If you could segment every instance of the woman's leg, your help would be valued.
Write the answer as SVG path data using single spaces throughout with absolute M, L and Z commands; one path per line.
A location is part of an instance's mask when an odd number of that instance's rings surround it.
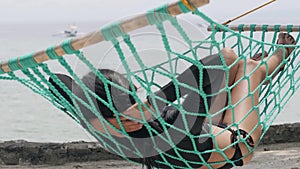
M 218 92 L 221 89 L 225 87 L 225 82 L 227 78 L 228 80 L 228 86 L 231 86 L 234 82 L 236 77 L 236 73 L 238 70 L 238 66 L 240 66 L 236 63 L 239 62 L 238 57 L 234 51 L 230 48 L 223 48 L 221 51 L 223 57 L 228 67 L 229 68 L 227 73 L 226 74 L 224 70 L 222 74 L 218 74 L 220 75 L 214 78 L 224 79 L 221 83 L 221 85 L 218 89 L 218 91 L 214 91 L 214 93 Z M 211 119 L 214 125 L 215 124 L 221 124 L 223 120 L 224 117 L 222 109 L 227 105 L 227 92 L 225 91 L 221 93 L 220 93 L 216 96 L 215 97 L 210 109 Z M 206 118 L 206 122 L 209 122 L 210 118 Z M 224 78 L 220 78 L 219 76 L 224 76 Z
M 238 128 L 234 125 L 232 127 L 234 130 L 241 129 L 251 134 L 255 145 L 256 145 L 261 135 L 261 127 L 257 126 L 259 119 L 259 110 L 254 108 L 258 105 L 259 91 L 258 87 L 264 79 L 266 74 L 266 68 L 261 66 L 257 70 L 253 72 L 253 70 L 257 68 L 259 61 L 249 60 L 244 61 L 247 63 L 245 64 L 243 60 L 238 63 L 238 69 L 236 73 L 234 87 L 231 92 L 231 96 L 230 98 L 233 107 L 226 110 L 224 118 L 223 123 L 230 126 L 230 125 L 234 124 L 238 125 Z M 275 55 L 271 56 L 268 65 L 270 70 L 275 70 L 276 66 L 280 64 L 282 57 L 282 52 L 279 50 Z M 249 152 L 246 145 L 240 143 L 239 145 L 241 149 L 242 155 L 246 155 Z M 231 133 L 227 132 L 216 138 L 224 141 L 224 137 L 228 138 L 228 134 L 231 135 Z M 252 153 L 242 160 L 245 164 L 250 161 L 252 157 Z M 228 158 L 232 158 L 235 149 L 230 148 L 228 152 Z M 212 158 L 218 159 L 223 158 L 219 155 L 215 154 Z M 218 133 L 217 129 L 213 132 Z M 247 76 L 247 78 L 243 77 Z
M 266 65 L 262 65 L 258 67 L 260 61 L 255 61 L 250 59 L 246 60 L 246 65 L 243 61 L 239 62 L 238 70 L 237 70 L 235 78 L 234 87 L 231 92 L 231 101 L 234 106 L 233 108 L 226 111 L 225 117 L 223 122 L 229 125 L 233 123 L 238 123 L 240 128 L 250 133 L 256 126 L 258 122 L 258 107 L 256 110 L 252 107 L 256 107 L 258 103 L 259 91 L 259 87 L 266 77 L 266 75 L 271 75 L 278 67 L 284 59 L 284 52 L 282 48 L 279 48 L 273 55 L 268 58 Z M 282 36 L 284 34 L 279 34 L 279 40 L 284 38 L 287 44 L 291 44 L 295 41 L 289 37 L 291 36 Z M 260 131 L 255 131 L 252 135 L 254 141 L 256 144 L 260 137 Z M 247 78 L 244 77 L 247 76 Z
M 264 74 L 257 70 L 253 75 L 249 77 L 250 81 L 245 79 L 241 81 L 232 89 L 231 94 L 231 101 L 234 106 L 232 109 L 228 109 L 225 114 L 224 119 L 222 122 L 228 125 L 230 125 L 234 123 L 238 123 L 239 129 L 242 129 L 249 133 L 255 128 L 258 123 L 258 110 L 251 109 L 258 104 L 258 89 L 256 92 L 255 90 L 260 83 L 263 78 Z M 228 131 L 223 132 L 224 130 L 223 128 L 213 127 L 213 134 L 218 135 L 216 138 L 218 149 L 222 149 L 233 143 L 230 140 L 232 133 Z M 238 70 L 235 77 L 237 81 L 244 77 L 244 70 L 248 73 L 252 71 L 256 66 L 258 64 L 253 61 L 249 60 L 245 69 L 243 61 L 239 62 Z M 209 162 L 219 161 L 223 161 L 226 159 L 219 153 L 212 153 L 211 157 Z M 261 130 L 258 126 L 251 136 L 255 140 L 255 144 L 256 144 L 261 134 Z M 229 160 L 232 158 L 236 149 L 232 147 L 224 151 Z M 244 156 L 248 152 L 246 146 L 239 144 Z M 251 155 L 244 159 L 244 163 L 250 161 Z M 214 165 L 214 168 L 218 168 L 223 165 Z M 253 94 L 249 95 L 249 91 L 253 92 Z M 224 132 L 221 134 L 219 133 Z
M 260 61 L 251 60 L 251 59 L 244 61 L 239 61 L 238 68 L 233 71 L 234 75 L 230 76 L 231 79 L 229 81 L 233 80 L 232 85 L 235 85 L 231 92 L 231 96 L 230 98 L 233 107 L 227 110 L 225 114 L 224 119 L 222 122 L 234 129 L 234 130 L 241 129 L 245 131 L 250 134 L 254 142 L 254 146 L 257 145 L 261 135 L 261 128 L 259 125 L 259 112 L 258 108 L 254 108 L 258 105 L 259 99 L 259 85 L 263 82 L 266 77 L 266 74 L 270 75 L 275 71 L 282 61 L 284 57 L 283 51 L 280 47 L 274 55 L 270 56 L 267 61 L 267 65 L 263 65 L 258 67 Z M 218 127 L 214 127 L 213 133 L 218 135 L 216 139 L 218 146 L 221 149 L 231 144 L 230 138 L 232 134 L 228 131 L 226 131 L 221 134 L 219 133 L 224 130 Z M 215 161 L 224 160 L 224 157 L 217 153 L 213 153 L 209 161 Z M 249 151 L 245 144 L 241 143 L 239 145 L 243 156 L 249 153 Z M 234 148 L 230 148 L 225 151 L 225 153 L 229 159 L 234 155 L 235 149 Z M 294 40 L 288 36 L 283 36 L 280 33 L 279 38 L 284 38 L 287 44 L 293 44 Z M 243 159 L 243 163 L 246 163 L 250 161 L 253 155 L 253 152 Z M 229 50 L 229 54 L 234 52 Z M 231 124 L 236 124 L 236 126 Z M 217 168 L 221 166 L 216 166 Z

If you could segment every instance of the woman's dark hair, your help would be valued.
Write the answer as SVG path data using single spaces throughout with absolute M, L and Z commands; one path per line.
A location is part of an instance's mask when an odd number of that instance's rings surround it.
M 129 94 L 128 91 L 132 92 L 130 91 L 136 90 L 136 87 L 132 87 L 130 84 L 129 80 L 123 75 L 115 71 L 108 69 L 99 69 L 98 71 L 103 74 L 106 79 L 111 82 L 124 89 L 126 90 L 124 91 L 119 89 L 119 88 L 112 85 L 110 83 L 104 82 L 101 80 L 92 72 L 89 73 L 82 78 L 83 83 L 89 88 L 96 93 L 96 95 L 103 99 L 103 100 L 107 102 L 109 101 L 108 97 L 111 97 L 112 103 L 113 101 L 113 106 L 117 111 L 122 112 L 129 108 L 131 106 L 135 103 L 135 100 L 132 95 Z M 113 117 L 114 114 L 112 110 L 108 107 L 104 105 L 101 101 L 97 99 L 98 108 L 101 113 L 105 118 L 109 117 Z M 107 83 L 108 88 L 108 92 L 105 88 L 105 83 Z
M 128 93 L 136 89 L 136 86 L 132 87 L 128 79 L 123 75 L 115 71 L 107 69 L 98 69 L 99 72 L 102 73 L 105 78 L 109 81 L 117 85 L 119 87 L 112 86 L 108 81 L 104 82 L 97 77 L 94 72 L 90 72 L 82 78 L 82 82 L 91 90 L 95 92 L 97 96 L 98 96 L 105 101 L 108 102 L 108 97 L 110 97 L 112 101 L 113 106 L 117 111 L 122 112 L 129 108 L 129 107 L 135 103 L 134 97 Z M 56 74 L 57 78 L 61 80 L 69 90 L 73 91 L 75 95 L 82 99 L 88 103 L 88 101 L 81 87 L 76 84 L 72 78 L 66 75 L 62 74 Z M 111 108 L 108 107 L 99 100 L 91 96 L 93 98 L 97 108 L 104 118 L 113 117 L 114 114 Z M 51 77 L 49 81 L 58 91 L 70 104 L 74 105 L 72 100 L 62 88 L 62 87 L 55 82 Z M 92 112 L 85 108 L 80 102 L 76 103 L 79 104 L 82 112 L 87 119 L 96 118 L 96 117 Z M 105 83 L 106 83 L 108 87 L 108 92 L 105 88 Z M 125 89 L 121 91 L 118 87 Z M 56 94 L 51 90 L 52 94 Z

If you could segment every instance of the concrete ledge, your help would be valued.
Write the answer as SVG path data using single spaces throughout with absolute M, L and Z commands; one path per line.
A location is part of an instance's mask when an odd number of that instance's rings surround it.
M 0 143 L 0 164 L 5 165 L 18 165 L 22 164 L 39 165 L 62 165 L 67 163 L 80 162 L 100 161 L 111 160 L 121 160 L 121 158 L 102 149 L 99 143 L 87 142 L 56 143 L 36 143 L 24 141 L 9 141 Z M 300 123 L 296 123 L 292 124 L 287 124 L 271 126 L 261 143 L 261 147 L 269 144 L 288 143 L 295 142 L 300 143 Z

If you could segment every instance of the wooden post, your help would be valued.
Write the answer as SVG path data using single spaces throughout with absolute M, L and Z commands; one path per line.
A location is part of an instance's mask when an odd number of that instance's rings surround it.
M 78 50 L 91 45 L 104 41 L 104 39 L 101 33 L 101 31 L 97 31 L 90 33 L 85 36 L 78 38 L 73 38 L 71 42 L 71 46 L 76 50 Z M 125 33 L 128 33 L 132 31 L 149 25 L 146 14 L 141 14 L 143 15 L 139 15 L 127 20 L 124 20 L 121 25 Z M 172 16 L 176 16 L 182 13 L 179 6 L 179 1 L 168 5 L 168 10 L 170 15 Z M 36 62 L 39 63 L 46 62 L 44 61 L 50 60 L 49 56 L 46 54 L 46 50 L 44 50 L 36 53 L 35 53 L 33 57 Z M 196 8 L 205 5 L 209 3 L 209 0 L 189 0 L 190 3 Z M 56 53 L 58 56 L 62 56 L 66 54 L 60 45 L 56 45 L 54 49 Z M 8 65 L 8 61 L 3 61 L 1 67 L 4 72 L 8 72 L 11 71 Z
M 292 32 L 299 32 L 300 30 L 300 25 L 294 25 L 289 28 Z M 269 32 L 274 32 L 276 28 L 276 26 L 274 25 L 268 25 L 266 29 Z M 239 26 L 237 25 L 229 25 L 228 28 L 234 31 L 239 31 Z M 255 25 L 254 30 L 255 31 L 263 31 L 263 29 L 264 25 Z M 288 26 L 284 25 L 286 26 L 281 25 L 279 28 L 279 31 L 286 32 L 288 31 Z M 243 31 L 251 31 L 251 25 L 244 25 L 243 27 Z M 208 31 L 212 31 L 212 28 L 209 26 L 207 29 Z M 218 29 L 219 31 L 223 31 L 222 29 Z

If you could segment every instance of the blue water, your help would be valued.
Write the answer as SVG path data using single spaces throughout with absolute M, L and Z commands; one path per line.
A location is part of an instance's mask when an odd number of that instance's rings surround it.
M 0 81 L 0 98 L 1 100 L 0 105 L 1 109 L 0 118 L 0 141 L 24 139 L 24 140 L 42 142 L 55 142 L 86 141 L 96 141 L 87 132 L 66 115 L 57 109 L 49 103 L 23 86 L 16 82 L 10 81 Z M 0 24 L 0 60 L 6 60 L 12 57 L 18 56 L 41 50 L 58 43 L 66 39 L 64 36 L 53 36 L 66 28 L 69 23 L 19 23 L 17 24 Z M 275 121 L 275 124 L 299 122 L 300 118 L 299 107 L 297 104 L 300 100 L 300 95 L 296 93 L 286 106 L 284 110 Z M 89 32 L 99 29 L 104 24 L 100 22 L 96 22 L 92 23 L 77 23 L 79 32 L 83 34 Z

